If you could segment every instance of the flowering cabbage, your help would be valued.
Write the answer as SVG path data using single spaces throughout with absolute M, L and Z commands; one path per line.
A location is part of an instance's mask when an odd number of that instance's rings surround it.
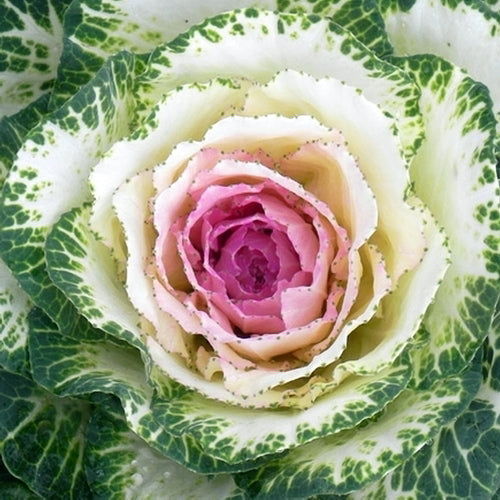
M 499 208 L 497 166 L 500 88 L 495 65 L 500 54 L 500 28 L 497 4 L 480 1 L 262 0 L 172 1 L 2 0 L 0 120 L 0 431 L 3 496 L 33 498 L 337 498 L 493 498 L 500 488 Z

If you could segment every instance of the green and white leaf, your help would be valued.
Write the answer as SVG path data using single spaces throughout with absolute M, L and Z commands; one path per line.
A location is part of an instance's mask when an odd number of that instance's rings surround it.
M 0 121 L 0 189 L 10 169 L 20 147 L 30 129 L 37 125 L 41 118 L 46 113 L 49 95 L 44 93 L 41 97 L 13 115 L 3 117 Z
M 64 44 L 51 106 L 56 108 L 78 91 L 79 87 L 91 79 L 107 58 L 126 47 L 132 52 L 145 53 L 152 51 L 159 44 L 169 42 L 188 29 L 204 20 L 229 10 L 242 9 L 253 17 L 257 9 L 261 9 L 328 17 L 357 34 L 358 39 L 370 48 L 384 55 L 390 53 L 392 49 L 388 41 L 383 22 L 376 1 L 342 0 L 321 1 L 283 0 L 198 0 L 183 1 L 175 0 L 149 0 L 141 2 L 141 9 L 137 9 L 136 3 L 132 0 L 119 0 L 96 2 L 89 0 L 81 0 L 72 2 L 64 23 Z
M 388 39 L 383 19 L 380 13 L 379 4 L 378 0 L 331 0 L 327 1 L 321 0 L 310 0 L 306 2 L 302 0 L 277 0 L 277 6 L 279 11 L 320 16 L 324 18 L 330 18 L 344 28 L 356 34 L 356 38 L 372 50 L 381 55 L 392 54 L 392 47 Z
M 54 282 L 76 306 L 79 312 L 85 316 L 93 326 L 130 343 L 141 350 L 145 347 L 141 336 L 140 317 L 133 308 L 120 280 L 116 264 L 107 248 L 95 239 L 89 228 L 90 206 L 76 208 L 62 216 L 48 236 L 45 249 L 49 275 Z
M 151 392 L 145 382 L 144 366 L 137 350 L 125 344 L 119 345 L 106 342 L 105 338 L 100 341 L 80 341 L 61 335 L 54 323 L 42 311 L 35 309 L 29 316 L 30 335 L 29 342 L 30 360 L 34 380 L 47 390 L 59 396 L 79 396 L 96 392 L 110 393 L 118 396 L 126 407 L 130 406 L 130 412 L 135 412 L 139 406 L 146 404 Z
M 186 83 L 208 81 L 215 76 L 219 78 L 248 78 L 249 74 L 254 81 L 265 83 L 281 70 L 290 69 L 306 73 L 316 78 L 333 77 L 353 87 L 362 89 L 365 96 L 394 118 L 398 124 L 406 157 L 411 157 L 422 141 L 422 125 L 418 109 L 418 89 L 405 73 L 379 59 L 348 32 L 327 19 L 246 9 L 246 11 L 222 14 L 194 27 L 165 46 L 161 46 L 152 53 L 148 67 L 138 79 L 138 111 L 141 117 L 152 109 L 166 91 Z
M 130 428 L 151 446 L 176 462 L 203 473 L 215 473 L 239 471 L 254 466 L 259 462 L 252 461 L 236 467 L 207 455 L 190 435 L 178 437 L 170 433 L 166 419 L 153 415 L 151 408 L 153 392 L 147 382 L 143 363 L 137 350 L 125 344 L 120 346 L 107 342 L 77 340 L 60 334 L 52 321 L 40 311 L 35 309 L 30 316 L 30 359 L 34 380 L 48 391 L 59 396 L 82 396 L 97 392 L 113 394 L 119 398 L 123 408 Z M 186 392 L 185 388 L 174 384 L 173 394 Z
M 393 366 L 374 375 L 348 378 L 339 388 L 315 402 L 313 406 L 300 412 L 284 409 L 250 409 L 227 405 L 207 399 L 197 392 L 188 390 L 172 395 L 171 382 L 152 372 L 159 389 L 159 397 L 153 399 L 151 410 L 158 420 L 162 420 L 171 433 L 179 437 L 189 435 L 210 455 L 229 463 L 242 463 L 302 445 L 320 437 L 333 434 L 354 427 L 378 413 L 404 389 L 410 377 L 410 367 L 407 356 L 403 355 Z M 158 348 L 157 356 L 163 355 Z
M 236 476 L 236 483 L 247 490 L 252 498 L 300 498 L 301 492 L 307 491 L 309 495 L 332 494 L 344 494 L 361 489 L 399 465 L 423 447 L 427 441 L 435 436 L 443 425 L 460 414 L 466 408 L 480 385 L 480 363 L 476 362 L 466 373 L 438 381 L 431 387 L 425 390 L 406 390 L 398 398 L 388 405 L 382 414 L 366 422 L 367 426 L 360 426 L 317 440 L 293 450 L 282 458 L 270 461 L 258 470 Z
M 15 113 L 37 99 L 51 89 L 62 49 L 63 30 L 62 23 L 64 13 L 71 0 L 38 0 L 34 2 L 14 0 L 1 0 L 0 5 L 0 69 L 2 77 L 0 81 L 0 116 L 10 115 Z
M 57 108 L 66 100 L 75 94 L 81 86 L 87 83 L 108 58 L 126 47 L 130 52 L 145 53 L 152 51 L 159 44 L 168 42 L 194 24 L 223 11 L 251 5 L 274 9 L 276 0 L 213 0 L 209 2 L 201 0 L 188 1 L 164 0 L 145 0 L 141 2 L 141 8 L 137 9 L 137 3 L 132 0 L 108 0 L 97 2 L 90 0 L 77 0 L 72 3 L 64 22 L 64 44 L 52 101 L 53 108 Z
M 500 14 L 490 9 L 485 2 L 478 0 L 459 1 L 451 0 L 423 0 L 404 2 L 396 0 L 387 0 L 382 3 L 386 28 L 396 55 L 402 56 L 429 53 L 442 57 L 467 70 L 471 76 L 487 85 L 495 104 L 495 112 L 499 117 L 500 109 L 500 80 L 498 76 L 498 60 L 500 52 Z
M 161 498 L 166 500 L 210 498 L 225 499 L 239 497 L 243 500 L 244 494 L 236 485 L 230 475 L 207 476 L 194 473 L 163 456 L 130 431 L 120 406 L 113 399 L 101 400 L 92 414 L 87 430 L 87 476 L 95 498 L 110 499 L 132 498 L 137 499 L 153 499 Z
M 354 500 L 376 500 L 386 498 L 402 498 L 410 496 L 416 500 L 448 498 L 470 498 L 487 500 L 494 497 L 500 485 L 500 464 L 498 458 L 500 454 L 500 315 L 498 311 L 493 326 L 484 344 L 482 365 L 483 373 L 483 381 L 478 392 L 467 409 L 453 422 L 445 426 L 434 440 L 381 481 L 350 496 Z
M 495 132 L 495 121 L 491 108 L 491 102 L 484 87 L 471 80 L 463 71 L 441 59 L 433 56 L 414 56 L 403 61 L 406 69 L 413 74 L 422 89 L 421 106 L 427 130 L 426 138 L 410 167 L 410 172 L 416 193 L 430 209 L 448 236 L 451 255 L 451 264 L 440 286 L 434 302 L 427 313 L 422 325 L 430 332 L 430 341 L 416 364 L 421 378 L 433 381 L 443 375 L 455 373 L 466 367 L 483 341 L 489 330 L 499 291 L 500 262 L 498 258 L 500 245 L 500 215 L 494 146 Z
M 43 498 L 56 498 L 64 491 L 67 499 L 82 499 L 91 498 L 83 467 L 85 440 L 84 430 L 89 416 L 89 405 L 82 401 L 60 398 L 43 390 L 29 379 L 4 371 L 0 371 L 0 432 L 1 454 L 5 465 L 12 475 L 19 478 L 32 490 Z
M 0 259 L 0 366 L 8 371 L 22 375 L 26 375 L 29 371 L 28 362 L 27 339 L 28 341 L 28 327 L 27 316 L 32 307 L 31 302 L 28 297 L 21 289 L 9 270 Z
M 89 195 L 87 179 L 90 169 L 109 145 L 128 131 L 128 115 L 134 106 L 130 93 L 135 65 L 133 57 L 125 52 L 110 60 L 91 83 L 80 91 L 75 97 L 29 132 L 4 185 L 0 205 L 0 254 L 29 296 L 57 322 L 64 333 L 79 335 L 92 334 L 92 329 L 76 312 L 64 295 L 54 286 L 45 269 L 44 243 L 53 223 L 57 221 L 61 214 L 85 201 Z

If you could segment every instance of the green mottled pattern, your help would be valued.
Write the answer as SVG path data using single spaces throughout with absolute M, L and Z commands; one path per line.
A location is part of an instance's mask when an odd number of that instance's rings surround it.
M 127 115 L 134 106 L 129 92 L 133 79 L 134 58 L 127 54 L 120 54 L 105 65 L 91 84 L 83 88 L 77 95 L 30 132 L 4 186 L 0 202 L 0 254 L 25 290 L 39 307 L 43 308 L 59 325 L 63 332 L 80 336 L 93 334 L 89 323 L 78 315 L 64 294 L 54 286 L 46 271 L 44 249 L 45 240 L 52 225 L 69 208 L 84 201 L 89 196 L 87 182 L 88 171 L 104 151 L 127 131 Z M 67 180 L 68 168 L 73 174 L 69 186 Z
M 144 348 L 140 327 L 140 318 L 132 307 L 120 280 L 116 264 L 107 248 L 96 240 L 89 229 L 90 207 L 77 207 L 65 215 L 55 224 L 47 239 L 45 250 L 49 275 L 54 282 L 76 306 L 79 312 L 85 316 L 93 326 L 124 340 L 141 349 Z
M 489 8 L 486 2 L 479 0 L 422 0 L 414 1 L 392 0 L 382 0 L 381 7 L 389 38 L 395 49 L 395 53 L 402 56 L 429 53 L 440 56 L 467 70 L 473 78 L 486 84 L 492 96 L 496 115 L 500 118 L 500 80 L 498 76 L 498 60 L 500 52 L 500 13 Z M 470 35 L 471 31 L 462 27 L 474 26 L 474 36 Z
M 412 73 L 422 89 L 421 108 L 426 124 L 427 136 L 410 169 L 416 193 L 427 205 L 447 234 L 451 251 L 451 265 L 441 284 L 434 303 L 427 314 L 422 325 L 430 332 L 430 343 L 415 360 L 420 372 L 416 379 L 433 381 L 443 375 L 455 373 L 468 364 L 489 331 L 492 314 L 499 294 L 500 262 L 498 250 L 500 238 L 498 188 L 495 170 L 495 121 L 491 108 L 491 102 L 484 86 L 477 84 L 456 67 L 435 56 L 414 56 L 401 61 L 405 68 Z
M 392 53 L 392 47 L 389 42 L 385 29 L 383 20 L 380 14 L 378 2 L 370 0 L 318 0 L 305 2 L 302 0 L 278 0 L 277 2 L 279 11 L 313 15 L 317 15 L 323 17 L 330 17 L 345 28 L 354 33 L 356 33 L 356 37 L 368 47 L 378 53 L 385 55 Z
M 12 372 L 24 375 L 29 373 L 27 348 L 28 328 L 27 316 L 31 308 L 31 302 L 28 297 L 21 289 L 7 267 L 0 261 L 0 367 Z
M 484 344 L 482 365 L 483 381 L 478 392 L 467 409 L 453 422 L 445 426 L 434 440 L 381 481 L 351 496 L 353 500 L 382 500 L 388 498 L 411 498 L 422 500 L 447 498 L 454 499 L 470 498 L 487 500 L 493 497 L 500 485 L 500 464 L 498 460 L 500 453 L 500 315 L 498 311 L 493 326 Z
M 70 2 L 69 0 L 39 0 L 35 2 L 27 0 L 1 0 L 0 5 L 0 70 L 2 74 L 0 81 L 0 116 L 13 114 L 37 99 L 51 89 L 56 73 L 57 64 L 62 50 L 62 40 L 63 32 L 62 23 L 63 15 Z
M 344 494 L 357 490 L 378 479 L 400 464 L 437 434 L 442 425 L 458 415 L 466 408 L 479 387 L 480 379 L 480 363 L 475 363 L 465 374 L 440 380 L 427 390 L 406 390 L 377 417 L 369 421 L 368 425 L 345 431 L 335 435 L 319 439 L 292 451 L 280 459 L 272 460 L 257 471 L 253 471 L 237 476 L 237 483 L 256 498 L 292 498 L 300 495 L 300 491 L 307 491 L 311 494 Z
M 405 73 L 394 66 L 378 59 L 350 33 L 331 21 L 314 16 L 259 11 L 258 15 L 250 16 L 244 11 L 234 11 L 210 18 L 181 35 L 165 46 L 161 46 L 152 53 L 149 66 L 138 79 L 138 114 L 143 118 L 167 89 L 195 81 L 204 82 L 216 75 L 221 78 L 238 78 L 252 76 L 253 80 L 265 83 L 279 71 L 286 69 L 302 71 L 317 78 L 333 77 L 362 90 L 366 97 L 396 119 L 401 136 L 402 145 L 405 155 L 409 158 L 414 155 L 422 140 L 422 125 L 418 107 L 418 89 Z M 242 59 L 241 53 L 232 50 L 236 43 L 247 55 Z
M 106 0 L 97 2 L 93 0 L 77 0 L 72 2 L 64 23 L 64 43 L 51 105 L 56 108 L 77 92 L 79 88 L 90 80 L 109 57 L 124 48 L 137 53 L 151 52 L 158 44 L 167 42 L 194 24 L 205 18 L 226 10 L 242 7 L 276 8 L 276 0 L 213 0 L 209 2 L 202 0 L 183 2 L 172 0 L 142 0 L 140 10 L 134 0 Z
M 154 417 L 150 408 L 152 392 L 146 381 L 143 364 L 137 350 L 123 344 L 117 345 L 103 339 L 99 342 L 78 340 L 61 335 L 54 323 L 38 309 L 30 315 L 30 359 L 33 376 L 39 385 L 59 396 L 80 396 L 97 392 L 113 394 L 119 398 L 124 409 L 130 428 L 150 445 L 175 461 L 189 466 L 193 469 L 207 473 L 215 473 L 243 470 L 241 465 L 235 467 L 222 461 L 215 459 L 202 451 L 199 444 L 190 436 L 177 437 L 169 432 L 166 419 Z M 248 467 L 254 466 L 255 462 L 244 464 Z
M 35 309 L 29 317 L 30 335 L 29 339 L 30 359 L 33 377 L 40 385 L 59 396 L 80 395 L 98 391 L 115 394 L 134 410 L 148 399 L 150 390 L 145 386 L 144 368 L 137 350 L 125 344 L 110 343 L 105 336 L 99 341 L 80 341 L 61 335 L 56 326 L 44 313 Z
M 70 399 L 62 399 L 46 392 L 29 379 L 0 370 L 0 438 L 2 442 L 2 459 L 14 476 L 20 476 L 29 487 L 43 498 L 57 497 L 62 492 L 67 492 L 67 499 L 82 499 L 91 498 L 90 492 L 83 469 L 84 430 L 88 417 L 89 408 L 86 402 Z
M 248 17 L 252 17 L 260 9 L 274 10 L 328 17 L 356 33 L 359 40 L 382 55 L 392 51 L 385 32 L 382 18 L 378 10 L 377 2 L 373 0 L 320 0 L 304 2 L 300 0 L 220 0 L 208 2 L 201 0 L 181 2 L 158 0 L 149 0 L 141 4 L 141 16 L 137 15 L 136 3 L 127 0 L 95 2 L 94 0 L 82 0 L 72 2 L 64 23 L 64 43 L 51 106 L 56 108 L 78 91 L 79 87 L 91 79 L 108 57 L 125 47 L 134 52 L 141 53 L 150 52 L 159 44 L 168 42 L 187 29 L 206 18 L 216 15 L 220 12 L 239 8 L 244 10 Z M 219 36 L 215 30 L 208 30 L 207 35 Z
M 29 130 L 35 126 L 46 112 L 49 95 L 44 94 L 25 108 L 10 116 L 6 116 L 0 120 L 0 189 L 22 143 Z
M 127 0 L 95 2 L 94 0 L 81 0 L 72 2 L 64 23 L 64 43 L 51 105 L 56 108 L 75 93 L 82 85 L 92 78 L 107 58 L 125 47 L 134 52 L 141 53 L 150 52 L 159 44 L 168 42 L 176 36 L 197 23 L 220 12 L 237 8 L 244 9 L 250 18 L 259 9 L 277 10 L 332 18 L 336 22 L 357 33 L 358 39 L 371 48 L 382 54 L 390 53 L 391 49 L 377 5 L 374 0 L 320 0 L 305 2 L 298 0 L 222 0 L 207 2 L 201 0 L 181 2 L 158 0 L 149 0 L 141 4 L 141 16 L 137 15 L 135 2 Z
M 407 356 L 402 356 L 391 368 L 371 376 L 357 377 L 347 380 L 331 395 L 325 396 L 312 407 L 302 411 L 286 410 L 244 409 L 222 405 L 218 402 L 210 401 L 194 391 L 187 391 L 168 398 L 162 397 L 153 399 L 152 411 L 158 420 L 163 419 L 170 432 L 178 437 L 189 435 L 209 454 L 222 460 L 235 464 L 257 459 L 258 457 L 284 451 L 312 441 L 322 436 L 329 435 L 354 427 L 364 420 L 377 414 L 404 389 L 409 379 L 410 371 Z M 252 426 L 248 426 L 248 420 L 253 422 Z
M 86 432 L 88 448 L 87 453 L 87 475 L 92 489 L 96 497 L 108 499 L 130 497 L 145 499 L 171 498 L 188 499 L 206 498 L 208 492 L 216 499 L 235 498 L 238 494 L 242 495 L 230 475 L 206 476 L 196 474 L 170 460 L 150 447 L 129 429 L 120 406 L 114 399 L 103 397 L 93 413 Z
M 494 50 L 498 41 L 498 15 L 478 0 L 417 0 L 258 0 L 145 0 L 139 9 L 135 0 L 73 0 L 63 21 L 68 0 L 0 0 L 0 91 L 14 112 L 29 103 L 28 107 L 0 121 L 0 303 L 0 433 L 2 459 L 9 471 L 43 498 L 127 498 L 159 498 L 165 490 L 174 497 L 285 498 L 344 495 L 361 488 L 359 498 L 493 498 L 499 486 L 500 343 L 498 315 L 491 330 L 491 315 L 498 297 L 500 215 L 494 153 L 495 121 L 488 92 L 446 61 L 430 56 L 392 58 L 389 38 L 397 54 L 417 49 L 436 52 L 466 66 L 476 57 L 461 33 L 441 22 L 439 42 L 429 40 L 425 29 L 397 31 L 421 9 L 426 19 L 439 12 L 448 20 L 475 19 L 482 34 L 470 46 L 485 40 Z M 88 230 L 88 174 L 110 146 L 140 124 L 142 132 L 156 122 L 142 122 L 164 93 L 182 83 L 202 84 L 214 77 L 247 77 L 264 82 L 285 66 L 318 76 L 334 76 L 360 89 L 399 123 L 415 191 L 430 208 L 449 238 L 451 265 L 410 353 L 415 372 L 410 371 L 407 352 L 387 371 L 348 380 L 336 391 L 305 411 L 240 409 L 212 401 L 162 376 L 144 349 L 137 318 L 126 297 L 111 257 Z M 491 64 L 481 64 L 480 72 L 472 74 L 492 87 L 492 97 L 498 96 L 498 78 L 492 78 Z M 54 89 L 52 83 L 60 50 L 62 54 Z M 107 58 L 123 48 L 143 53 L 137 57 L 126 51 Z M 214 15 L 230 8 L 241 9 L 228 14 Z M 2 499 L 10 491 L 0 484 Z M 5 474 L 5 485 L 11 485 L 11 474 Z M 421 110 L 427 133 L 423 139 Z

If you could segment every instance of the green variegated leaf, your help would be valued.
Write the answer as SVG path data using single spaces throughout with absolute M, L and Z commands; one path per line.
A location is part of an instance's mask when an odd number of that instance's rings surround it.
M 427 390 L 406 390 L 394 401 L 388 405 L 383 413 L 362 426 L 311 442 L 292 451 L 282 458 L 270 461 L 257 471 L 252 471 L 237 476 L 237 483 L 248 491 L 253 498 L 289 498 L 300 497 L 301 492 L 306 491 L 310 494 L 345 494 L 359 489 L 384 475 L 422 448 L 428 440 L 435 436 L 443 424 L 458 416 L 468 405 L 479 387 L 480 379 L 480 365 L 477 361 L 469 371 L 462 375 L 440 380 Z
M 500 113 L 500 80 L 498 76 L 498 59 L 500 52 L 500 14 L 492 10 L 481 0 L 458 1 L 454 0 L 423 0 L 404 2 L 397 0 L 384 0 L 381 4 L 388 34 L 396 54 L 401 56 L 430 53 L 444 58 L 467 70 L 472 77 L 484 83 L 489 87 L 494 103 L 496 114 Z
M 39 310 L 35 310 L 30 316 L 30 359 L 34 378 L 45 389 L 59 396 L 79 396 L 97 392 L 102 392 L 116 395 L 120 399 L 130 428 L 151 446 L 175 461 L 203 473 L 216 473 L 238 471 L 250 468 L 260 462 L 251 461 L 234 466 L 205 453 L 198 442 L 191 435 L 177 436 L 170 433 L 167 419 L 160 415 L 154 415 L 151 409 L 153 391 L 146 381 L 144 367 L 137 350 L 126 345 L 118 346 L 108 342 L 86 341 L 79 341 L 60 334 L 55 324 Z M 181 386 L 173 384 L 172 391 L 177 397 L 187 391 Z
M 80 312 L 96 327 L 128 342 L 140 349 L 144 349 L 144 343 L 141 337 L 140 318 L 133 308 L 120 281 L 117 268 L 107 248 L 96 240 L 89 230 L 89 217 L 90 207 L 79 207 L 64 215 L 58 222 L 48 237 L 45 249 L 49 274 L 54 282 L 75 304 Z
M 0 69 L 2 76 L 0 83 L 0 116 L 13 114 L 37 99 L 51 89 L 62 48 L 63 29 L 62 24 L 64 13 L 71 0 L 39 0 L 32 2 L 25 0 L 1 0 L 0 5 Z
M 29 316 L 30 335 L 29 340 L 30 360 L 34 379 L 43 387 L 52 392 L 61 396 L 89 394 L 97 391 L 114 394 L 131 407 L 130 412 L 135 412 L 138 406 L 143 405 L 150 397 L 150 391 L 145 382 L 144 366 L 137 350 L 125 344 L 119 345 L 106 342 L 104 338 L 99 341 L 82 342 L 59 334 L 57 327 L 42 311 L 35 309 Z
M 439 288 L 437 295 L 422 324 L 430 333 L 430 342 L 416 361 L 421 378 L 431 382 L 443 375 L 454 373 L 467 366 L 487 334 L 499 292 L 498 283 L 500 272 L 499 248 L 500 244 L 500 215 L 494 151 L 495 122 L 491 109 L 491 102 L 483 86 L 477 84 L 457 68 L 441 59 L 431 56 L 415 56 L 405 60 L 404 65 L 416 78 L 422 89 L 421 107 L 426 124 L 427 137 L 410 167 L 416 193 L 425 202 L 448 235 L 451 254 L 451 264 Z
M 137 9 L 137 3 L 130 0 L 108 0 L 97 2 L 90 0 L 77 0 L 72 3 L 64 24 L 64 45 L 51 106 L 55 108 L 77 92 L 80 86 L 88 82 L 108 58 L 125 47 L 132 52 L 141 53 L 151 52 L 158 44 L 167 42 L 194 24 L 220 12 L 234 8 L 256 5 L 266 8 L 275 8 L 276 0 L 215 0 L 208 2 L 198 0 L 187 2 L 172 0 L 146 0 L 141 2 L 141 8 Z
M 498 303 L 500 277 L 500 213 L 494 142 L 499 110 L 498 54 L 500 53 L 498 0 L 0 0 L 0 498 L 497 499 L 500 489 L 500 326 L 498 312 L 491 329 L 492 312 Z M 378 106 L 391 124 L 387 136 L 402 139 L 395 149 L 410 167 L 403 202 L 414 198 L 414 192 L 429 209 L 423 233 L 428 250 L 416 269 L 425 271 L 405 273 L 369 324 L 359 327 L 357 340 L 384 338 L 366 359 L 347 348 L 337 366 L 355 368 L 333 391 L 317 398 L 307 409 L 240 407 L 218 400 L 221 386 L 218 376 L 206 381 L 174 353 L 168 358 L 155 342 L 155 328 L 167 345 L 179 327 L 167 313 L 149 316 L 140 308 L 155 298 L 137 277 L 149 280 L 150 248 L 142 251 L 140 236 L 154 231 L 149 215 L 152 196 L 149 172 L 139 178 L 134 174 L 163 162 L 180 141 L 199 140 L 222 116 L 246 114 L 242 101 L 253 99 L 249 114 L 320 115 L 330 102 L 329 114 L 342 116 L 352 106 L 338 90 L 321 94 L 312 83 L 322 78 L 346 83 L 349 91 Z M 351 127 L 356 132 L 377 128 L 371 139 L 385 144 L 379 129 L 358 109 Z M 490 94 L 464 72 L 440 57 L 407 54 L 435 53 L 467 69 L 472 76 L 490 87 Z M 372 146 L 362 147 L 361 164 L 375 164 Z M 380 347 L 402 338 L 389 356 Z M 323 124 L 351 133 L 335 120 Z M 122 235 L 117 222 L 133 220 Z M 265 82 L 266 92 L 247 91 Z M 415 338 L 402 336 L 408 323 Z M 142 297 L 134 309 L 128 296 Z M 378 166 L 367 182 L 380 178 Z M 439 278 L 439 291 L 427 311 Z M 445 272 L 448 245 L 450 268 Z
M 28 373 L 28 360 L 27 347 L 28 329 L 27 316 L 32 306 L 29 299 L 19 286 L 9 270 L 0 259 L 0 367 L 12 372 L 24 375 Z
M 410 375 L 407 355 L 402 357 L 390 368 L 370 376 L 352 377 L 344 382 L 336 391 L 323 397 L 310 408 L 299 412 L 285 409 L 268 410 L 264 409 L 245 409 L 223 405 L 217 401 L 210 401 L 194 391 L 187 391 L 173 395 L 167 386 L 172 385 L 160 377 L 156 380 L 160 389 L 160 398 L 153 398 L 152 411 L 158 420 L 162 420 L 171 433 L 178 436 L 190 435 L 209 454 L 227 462 L 236 463 L 244 462 L 299 446 L 325 435 L 330 435 L 355 426 L 378 413 L 403 390 Z
M 89 195 L 87 184 L 88 171 L 110 144 L 128 131 L 127 116 L 133 107 L 133 100 L 130 95 L 135 59 L 129 54 L 123 53 L 109 61 L 92 83 L 85 87 L 68 103 L 30 131 L 4 185 L 0 205 L 0 253 L 24 289 L 37 305 L 42 308 L 57 322 L 64 333 L 79 335 L 93 335 L 92 328 L 76 312 L 64 295 L 54 286 L 45 269 L 44 243 L 52 225 L 62 213 L 86 200 Z M 68 179 L 68 171 L 73 173 Z
M 19 478 L 31 489 L 43 498 L 58 498 L 63 491 L 68 499 L 82 499 L 91 498 L 83 468 L 84 432 L 89 414 L 89 405 L 81 401 L 56 397 L 42 389 L 29 379 L 0 370 L 0 432 L 1 454 L 6 467 L 14 476 Z
M 376 0 L 310 0 L 306 2 L 299 0 L 213 0 L 209 2 L 202 0 L 181 1 L 177 0 L 143 0 L 140 11 L 133 0 L 118 0 L 97 2 L 90 0 L 79 0 L 72 3 L 64 24 L 65 39 L 52 102 L 54 108 L 59 106 L 92 77 L 108 57 L 126 47 L 132 52 L 143 53 L 152 51 L 157 45 L 168 42 L 195 24 L 222 12 L 242 8 L 250 18 L 258 15 L 257 9 L 275 10 L 330 18 L 357 34 L 357 38 L 367 46 L 381 54 L 389 54 L 391 50 Z
M 368 47 L 379 54 L 384 55 L 392 53 L 392 47 L 388 40 L 387 34 L 385 30 L 384 22 L 381 16 L 379 8 L 379 2 L 375 0 L 310 0 L 306 2 L 302 0 L 277 0 L 278 10 L 285 12 L 299 13 L 313 15 L 318 15 L 322 17 L 331 17 L 334 21 L 350 31 L 356 34 L 356 38 L 362 42 Z
M 396 119 L 404 152 L 410 158 L 421 143 L 423 132 L 418 106 L 418 89 L 405 73 L 378 59 L 350 33 L 326 18 L 254 10 L 250 13 L 246 10 L 226 13 L 207 20 L 184 33 L 165 46 L 160 46 L 152 53 L 148 68 L 138 79 L 138 111 L 142 117 L 153 107 L 167 90 L 189 82 L 205 82 L 216 76 L 220 78 L 248 78 L 249 74 L 254 81 L 266 83 L 280 70 L 291 69 L 304 72 L 316 78 L 333 77 L 361 90 L 367 98 Z M 246 54 L 246 58 L 240 58 L 241 50 Z M 234 51 L 234 46 L 240 47 L 240 51 Z
M 444 498 L 451 499 L 473 498 L 478 500 L 494 498 L 495 494 L 500 486 L 500 420 L 500 314 L 497 315 L 484 346 L 482 367 L 483 373 L 483 382 L 478 392 L 467 409 L 453 422 L 445 426 L 431 444 L 426 444 L 419 453 L 412 457 L 381 481 L 350 496 L 354 500 L 374 500 L 393 498 L 438 499 Z
M 155 451 L 129 429 L 120 406 L 113 399 L 99 401 L 99 406 L 94 410 L 87 429 L 87 472 L 90 485 L 96 499 L 107 499 L 136 498 L 154 500 L 160 498 L 167 500 L 208 498 L 244 500 L 244 495 L 229 475 L 210 476 L 200 475 L 192 472 Z
M 12 116 L 6 116 L 0 120 L 0 187 L 2 186 L 6 176 L 26 135 L 32 127 L 36 125 L 46 111 L 48 102 L 49 94 L 44 94 L 35 101 Z

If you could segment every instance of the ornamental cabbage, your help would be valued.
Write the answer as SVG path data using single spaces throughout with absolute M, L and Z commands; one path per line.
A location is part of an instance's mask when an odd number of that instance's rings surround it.
M 27 498 L 319 498 L 494 498 L 500 487 L 499 189 L 496 168 L 499 145 L 500 87 L 495 66 L 500 55 L 498 3 L 481 1 L 263 0 L 174 1 L 88 0 L 1 1 L 0 174 L 0 437 L 2 494 Z

